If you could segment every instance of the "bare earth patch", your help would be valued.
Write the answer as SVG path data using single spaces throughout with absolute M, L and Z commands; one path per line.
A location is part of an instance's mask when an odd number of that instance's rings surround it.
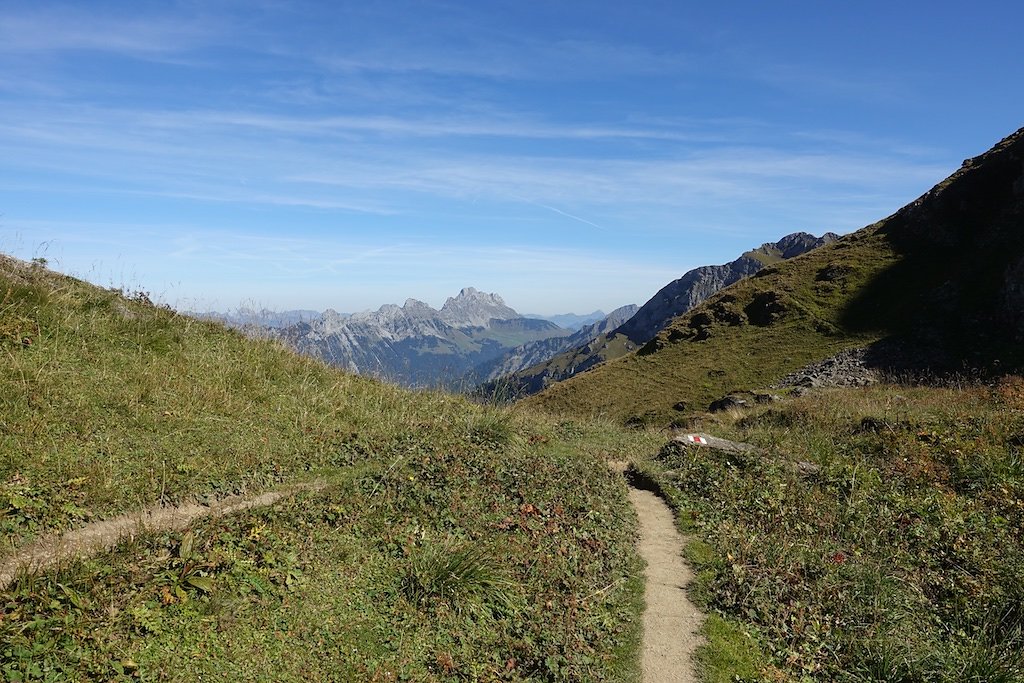
M 309 483 L 271 491 L 255 496 L 231 496 L 206 505 L 191 503 L 168 507 L 153 507 L 105 520 L 90 523 L 79 529 L 62 534 L 47 536 L 22 546 L 11 555 L 0 560 L 0 590 L 4 589 L 23 571 L 34 572 L 46 569 L 66 560 L 86 557 L 112 548 L 123 539 L 130 539 L 143 532 L 165 530 L 183 530 L 202 515 L 216 517 L 272 504 L 301 490 L 316 490 L 324 487 L 323 483 Z

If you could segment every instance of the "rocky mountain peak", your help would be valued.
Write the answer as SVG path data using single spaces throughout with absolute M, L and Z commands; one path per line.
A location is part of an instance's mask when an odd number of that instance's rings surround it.
M 322 330 L 329 332 L 338 329 L 344 325 L 349 316 L 340 313 L 333 309 L 329 308 L 324 311 L 321 316 L 319 321 L 313 321 L 313 325 Z
M 784 259 L 789 259 L 836 240 L 839 236 L 835 233 L 827 232 L 820 238 L 805 232 L 796 232 L 781 238 L 774 246 L 781 254 Z
M 748 253 L 756 259 L 760 255 L 785 259 L 789 259 L 821 246 L 832 242 L 840 237 L 836 233 L 827 232 L 820 237 L 804 232 L 796 232 L 785 236 L 776 242 L 769 242 L 764 244 L 759 248 Z
M 405 301 L 405 302 L 401 309 L 408 315 L 427 315 L 432 316 L 437 314 L 437 311 L 426 303 L 422 301 L 410 298 Z
M 515 310 L 507 306 L 501 297 L 497 294 L 481 292 L 472 287 L 462 288 L 458 296 L 448 298 L 440 311 L 440 319 L 455 327 L 486 327 L 492 319 L 506 320 L 515 319 L 521 317 Z

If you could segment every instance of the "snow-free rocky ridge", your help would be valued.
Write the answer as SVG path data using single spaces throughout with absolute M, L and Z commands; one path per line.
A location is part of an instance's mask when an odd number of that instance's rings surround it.
M 465 373 L 477 365 L 498 356 L 508 349 L 530 341 L 572 334 L 549 321 L 525 318 L 506 304 L 500 296 L 468 287 L 446 301 L 439 311 L 424 302 L 410 298 L 402 306 L 387 304 L 374 311 L 358 312 L 347 316 L 327 311 L 319 318 L 265 333 L 280 340 L 297 351 L 358 374 L 374 376 L 408 387 L 439 386 L 455 387 Z
M 719 291 L 742 279 L 753 275 L 766 266 L 793 258 L 836 240 L 838 236 L 830 232 L 818 238 L 808 233 L 797 232 L 749 251 L 728 264 L 703 266 L 691 270 L 659 291 L 635 313 L 614 329 L 562 352 L 544 361 L 494 380 L 491 388 L 522 396 L 537 393 L 551 385 L 565 380 L 609 360 L 621 357 L 635 350 L 654 337 L 675 317 L 692 309 Z

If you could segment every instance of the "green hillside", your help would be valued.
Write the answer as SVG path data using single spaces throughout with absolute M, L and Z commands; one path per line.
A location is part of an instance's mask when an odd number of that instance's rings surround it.
M 1024 133 L 1018 131 L 987 153 L 970 161 L 926 195 L 884 220 L 802 256 L 765 268 L 752 278 L 738 282 L 671 323 L 655 339 L 631 355 L 603 364 L 523 402 L 557 414 L 583 414 L 664 426 L 688 413 L 705 411 L 710 402 L 732 391 L 763 388 L 808 363 L 827 358 L 842 350 L 884 339 L 901 353 L 875 353 L 879 368 L 891 374 L 1001 373 L 1020 366 L 1024 277 Z
M 606 470 L 604 458 L 627 450 L 620 434 L 601 425 L 524 419 L 438 392 L 414 393 L 334 370 L 267 342 L 251 341 L 214 323 L 196 321 L 150 303 L 145 295 L 104 290 L 7 257 L 0 257 L 0 539 L 0 564 L 10 560 L 31 540 L 142 507 L 288 488 L 314 482 L 318 485 L 263 508 L 196 523 L 186 531 L 148 532 L 108 553 L 17 578 L 0 593 L 0 678 L 13 681 L 42 680 L 628 680 L 635 665 L 640 586 L 632 539 L 633 518 L 620 483 Z

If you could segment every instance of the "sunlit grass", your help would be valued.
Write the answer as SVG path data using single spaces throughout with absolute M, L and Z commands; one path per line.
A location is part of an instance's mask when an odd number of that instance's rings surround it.
M 261 491 L 303 481 L 317 481 L 320 488 L 227 518 L 201 520 L 184 532 L 152 532 L 92 558 L 20 576 L 0 595 L 0 676 L 6 680 L 437 680 L 627 680 L 636 672 L 638 591 L 633 518 L 621 483 L 604 464 L 637 437 L 603 423 L 557 421 L 503 408 L 479 406 L 444 392 L 411 392 L 326 367 L 268 342 L 249 340 L 216 324 L 184 318 L 136 293 L 129 297 L 0 257 L 0 489 L 0 559 L 35 537 L 142 507 Z
M 820 391 L 777 404 L 709 417 L 704 427 L 718 435 L 752 443 L 762 449 L 758 454 L 738 455 L 669 447 L 639 467 L 659 484 L 679 510 L 680 521 L 702 540 L 688 553 L 700 577 L 693 595 L 736 627 L 757 634 L 763 650 L 762 675 L 781 680 L 906 681 L 1019 680 L 1024 668 L 1020 645 L 1024 618 L 1020 586 L 1024 584 L 1024 480 L 1019 467 L 1024 418 L 1019 402 L 1019 380 L 1011 377 L 994 386 L 947 388 L 898 385 Z M 705 654 L 708 662 L 719 656 L 711 649 Z

